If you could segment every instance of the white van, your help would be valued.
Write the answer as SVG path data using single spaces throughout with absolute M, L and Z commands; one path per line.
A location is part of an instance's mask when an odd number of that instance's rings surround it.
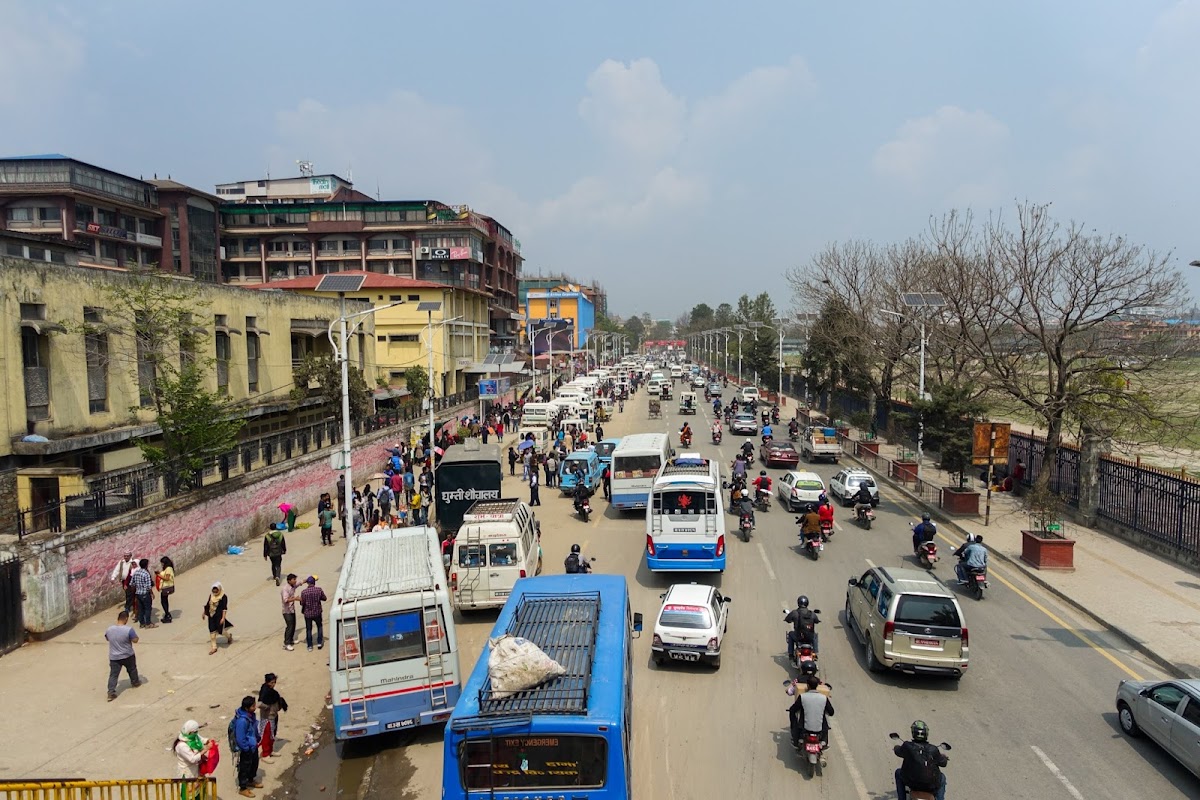
M 534 448 L 534 453 L 544 453 L 548 451 L 551 443 L 551 434 L 549 428 L 545 427 L 531 427 L 521 426 L 518 430 L 518 441 L 525 441 L 529 436 L 533 436 Z
M 646 385 L 648 395 L 652 397 L 658 397 L 661 392 L 662 380 L 658 378 L 651 378 L 649 382 Z
M 504 605 L 516 581 L 521 578 L 537 575 L 541 569 L 539 553 L 539 524 L 529 506 L 515 498 L 479 501 L 468 508 L 456 537 L 449 569 L 450 594 L 455 607 L 460 610 L 500 607 Z
M 682 378 L 683 374 L 683 370 L 681 366 L 677 365 L 673 365 L 670 369 L 670 373 L 672 380 L 676 380 Z
M 522 410 L 520 422 L 523 427 L 552 427 L 558 410 L 550 403 L 526 403 Z

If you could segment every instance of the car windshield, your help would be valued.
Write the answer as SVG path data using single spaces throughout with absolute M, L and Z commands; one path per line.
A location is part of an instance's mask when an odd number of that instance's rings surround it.
M 919 595 L 902 595 L 898 602 L 894 622 L 920 625 L 957 628 L 961 627 L 960 617 L 954 604 L 949 598 Z
M 697 629 L 706 629 L 711 628 L 711 615 L 706 606 L 676 604 L 670 603 L 665 605 L 660 616 L 659 623 L 662 627 Z

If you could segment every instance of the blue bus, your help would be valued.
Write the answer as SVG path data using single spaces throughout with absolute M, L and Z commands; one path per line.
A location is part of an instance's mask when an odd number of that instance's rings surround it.
M 631 727 L 632 655 L 631 638 L 641 630 L 641 614 L 632 614 L 624 575 L 574 574 L 531 577 L 518 580 L 492 631 L 492 638 L 508 635 L 531 640 L 567 671 L 537 687 L 502 698 L 495 697 L 488 674 L 488 651 L 484 651 L 465 684 L 444 733 L 443 800 L 585 797 L 595 800 L 625 800 L 631 797 Z

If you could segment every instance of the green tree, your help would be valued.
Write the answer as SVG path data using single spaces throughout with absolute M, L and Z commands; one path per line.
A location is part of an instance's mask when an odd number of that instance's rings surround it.
M 405 387 L 409 392 L 409 398 L 418 405 L 422 405 L 429 392 L 429 378 L 427 370 L 418 366 L 411 366 L 404 373 Z
M 737 322 L 732 305 L 728 303 L 720 303 L 714 313 L 714 327 L 722 328 L 732 326 Z
M 986 410 L 975 389 L 969 384 L 952 385 L 942 384 L 931 387 L 930 399 L 914 399 L 912 413 L 903 415 L 902 423 L 916 439 L 922 418 L 924 422 L 924 446 L 938 453 L 940 469 L 957 476 L 957 488 L 966 488 L 968 481 L 968 474 L 972 466 L 974 422 L 982 419 Z
M 294 407 L 306 398 L 314 395 L 320 398 L 322 404 L 335 409 L 339 420 L 341 419 L 341 364 L 330 354 L 313 354 L 309 353 L 293 370 L 293 387 L 289 396 Z M 348 377 L 350 414 L 352 420 L 360 418 L 369 412 L 371 405 L 371 394 L 361 370 L 350 364 L 347 371 Z M 315 382 L 316 388 L 309 388 Z
M 668 320 L 657 320 L 654 324 L 647 338 L 654 340 L 665 340 L 673 337 L 674 325 Z
M 688 316 L 688 332 L 697 332 L 711 329 L 715 327 L 715 311 L 708 305 L 704 303 L 700 303 L 693 307 Z
M 631 347 L 637 348 L 646 337 L 646 327 L 642 319 L 636 316 L 632 316 L 624 323 L 624 332 L 631 338 Z
M 145 460 L 162 470 L 170 494 L 200 486 L 203 467 L 213 458 L 233 450 L 244 424 L 228 396 L 207 389 L 216 358 L 198 356 L 201 344 L 209 337 L 208 327 L 196 324 L 193 315 L 207 313 L 209 306 L 190 285 L 149 266 L 111 277 L 102 293 L 103 308 L 90 310 L 82 324 L 72 321 L 64 323 L 68 330 L 83 335 L 91 356 L 101 352 L 108 362 L 128 371 L 133 382 L 139 388 L 140 404 L 129 408 L 133 415 L 152 408 L 161 434 L 135 440 Z M 107 346 L 99 349 L 93 343 L 102 336 Z

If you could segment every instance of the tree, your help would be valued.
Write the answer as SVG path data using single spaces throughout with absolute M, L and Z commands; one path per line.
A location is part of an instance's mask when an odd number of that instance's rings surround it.
M 714 314 L 713 326 L 719 328 L 723 328 L 733 326 L 737 322 L 732 305 L 728 303 L 720 303 Z
M 323 404 L 336 409 L 339 422 L 341 418 L 341 363 L 330 354 L 314 354 L 310 353 L 293 369 L 293 387 L 289 395 L 294 407 L 311 394 L 310 384 L 317 383 L 315 391 Z M 347 371 L 349 392 L 350 416 L 352 420 L 360 418 L 370 411 L 371 394 L 361 370 L 350 364 Z
M 624 326 L 624 330 L 631 340 L 631 345 L 635 348 L 640 345 L 645 338 L 647 329 L 641 318 L 635 316 L 631 316 Z
M 419 406 L 423 403 L 429 392 L 429 378 L 428 373 L 424 368 L 417 366 L 412 366 L 405 370 L 403 376 L 410 400 Z
M 940 384 L 932 387 L 929 400 L 917 398 L 913 403 L 913 413 L 905 414 L 903 422 L 913 437 L 917 437 L 920 424 L 924 422 L 924 444 L 939 455 L 939 466 L 947 472 L 956 475 L 958 488 L 965 488 L 968 481 L 967 475 L 972 466 L 973 446 L 973 423 L 983 418 L 986 409 L 974 388 L 969 385 Z
M 710 306 L 704 303 L 700 303 L 693 307 L 688 316 L 688 321 L 686 329 L 689 332 L 697 332 L 711 329 L 718 326 L 715 323 L 715 312 Z
M 657 320 L 647 335 L 651 340 L 666 340 L 672 338 L 674 326 L 669 320 Z
M 1014 227 L 997 216 L 978 226 L 969 214 L 952 213 L 931 227 L 931 240 L 938 253 L 934 285 L 956 287 L 946 294 L 946 317 L 959 327 L 958 342 L 986 371 L 989 385 L 1028 410 L 1047 431 L 1044 463 L 1054 465 L 1067 420 L 1103 414 L 1125 426 L 1164 425 L 1177 429 L 1195 426 L 1195 410 L 1173 407 L 1158 398 L 1178 398 L 1193 379 L 1190 370 L 1178 366 L 1192 350 L 1185 338 L 1142 323 L 1148 312 L 1183 307 L 1182 277 L 1168 269 L 1168 258 L 1118 237 L 1093 233 L 1078 223 L 1064 225 L 1054 220 L 1047 205 L 1024 204 L 1017 207 Z M 1055 469 L 1040 469 L 1035 486 L 1047 486 Z
M 171 494 L 200 486 L 202 469 L 213 458 L 234 449 L 243 425 L 230 398 L 206 388 L 216 358 L 198 356 L 200 346 L 209 336 L 208 328 L 193 321 L 196 312 L 205 313 L 210 306 L 191 285 L 149 266 L 115 277 L 104 286 L 103 309 L 90 309 L 83 323 L 67 322 L 65 328 L 84 335 L 90 357 L 100 356 L 128 371 L 139 392 L 140 404 L 129 407 L 133 414 L 152 408 L 162 435 L 135 440 L 145 460 L 161 470 Z M 105 347 L 93 344 L 103 336 Z

